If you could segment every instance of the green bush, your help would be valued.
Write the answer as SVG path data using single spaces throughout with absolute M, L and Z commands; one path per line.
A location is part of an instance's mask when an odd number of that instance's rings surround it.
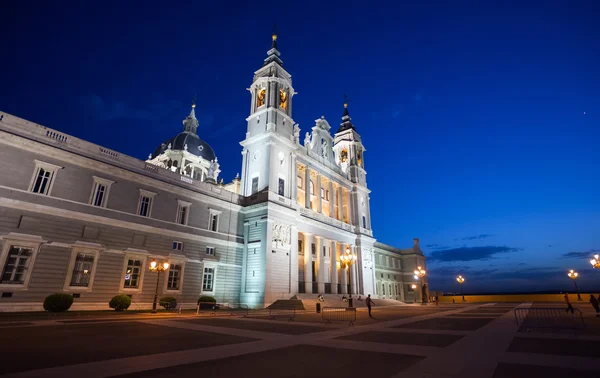
M 199 308 L 202 310 L 213 310 L 219 308 L 214 304 L 216 304 L 216 300 L 214 297 L 208 296 L 201 296 L 198 301 Z
M 199 304 L 202 302 L 209 302 L 216 303 L 216 299 L 214 297 L 210 296 L 201 296 L 198 301 L 198 305 Z
M 169 296 L 161 298 L 159 304 L 167 310 L 171 310 L 175 309 L 177 305 L 177 301 L 175 297 Z
M 131 304 L 132 301 L 130 297 L 126 295 L 121 294 L 121 295 L 114 296 L 109 303 L 109 307 L 114 309 L 117 311 L 123 311 L 128 309 Z
M 72 305 L 74 300 L 72 295 L 68 294 L 60 293 L 52 294 L 46 297 L 44 301 L 43 306 L 46 311 L 53 312 L 63 312 L 68 310 Z

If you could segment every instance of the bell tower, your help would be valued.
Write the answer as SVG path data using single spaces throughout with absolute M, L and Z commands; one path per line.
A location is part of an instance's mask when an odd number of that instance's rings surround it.
M 293 151 L 295 147 L 294 140 L 294 122 L 292 118 L 292 103 L 295 92 L 292 86 L 291 75 L 284 69 L 277 43 L 277 34 L 273 32 L 271 47 L 267 52 L 267 56 L 262 65 L 254 74 L 253 82 L 248 90 L 251 96 L 250 114 L 246 119 L 248 124 L 245 140 L 240 143 L 243 147 L 243 162 L 241 184 L 241 195 L 250 196 L 267 189 L 287 198 L 291 198 L 292 192 L 292 179 L 294 175 L 292 169 L 295 165 Z
M 366 176 L 367 172 L 364 168 L 364 153 L 366 150 L 362 143 L 361 138 L 351 120 L 348 109 L 348 101 L 345 97 L 344 110 L 340 127 L 334 135 L 334 151 L 336 162 L 347 176 L 354 184 L 352 192 L 352 198 L 354 209 L 356 209 L 352 223 L 366 229 L 371 230 L 369 195 L 370 191 L 367 187 Z

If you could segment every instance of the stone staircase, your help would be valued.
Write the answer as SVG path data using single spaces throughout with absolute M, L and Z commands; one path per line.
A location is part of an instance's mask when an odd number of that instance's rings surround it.
M 319 302 L 316 294 L 297 294 L 292 298 L 296 298 L 302 302 L 305 309 L 313 312 L 316 308 L 316 304 L 320 303 L 322 307 L 348 307 L 348 302 L 343 302 L 341 294 L 323 294 L 325 302 Z M 405 303 L 400 301 L 389 299 L 373 299 L 375 306 L 409 306 Z M 366 296 L 361 296 L 362 300 L 358 301 L 358 295 L 353 295 L 353 307 L 358 308 L 365 308 L 367 307 L 364 300 Z M 278 301 L 274 303 L 280 302 Z
M 302 301 L 298 299 L 295 296 L 289 299 L 281 299 L 276 301 L 267 307 L 267 308 L 272 309 L 290 309 L 292 308 L 296 310 L 305 310 L 305 308 Z

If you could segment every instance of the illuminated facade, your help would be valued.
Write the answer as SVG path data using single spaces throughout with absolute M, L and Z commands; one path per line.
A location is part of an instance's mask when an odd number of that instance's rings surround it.
M 170 262 L 170 268 L 159 279 L 160 294 L 174 296 L 186 307 L 194 307 L 199 295 L 213 295 L 218 302 L 243 303 L 256 308 L 293 295 L 338 294 L 370 294 L 374 297 L 411 301 L 420 299 L 420 290 L 414 290 L 413 269 L 426 263 L 417 238 L 411 248 L 399 249 L 377 242 L 373 235 L 365 166 L 365 148 L 344 104 L 342 123 L 332 137 L 330 123 L 322 116 L 305 136 L 292 118 L 294 92 L 290 75 L 283 67 L 274 34 L 272 47 L 250 86 L 251 107 L 243 148 L 242 176 L 225 185 L 218 177 L 221 171 L 215 151 L 197 135 L 198 122 L 193 108 L 183 122 L 183 131 L 160 145 L 145 162 L 5 113 L 0 120 L 0 223 L 1 311 L 40 309 L 45 295 L 58 292 L 74 293 L 74 309 L 104 309 L 112 296 L 121 293 L 133 296 L 133 308 L 150 308 L 158 274 L 146 274 L 151 259 Z M 344 255 L 352 256 L 352 264 L 344 264 Z

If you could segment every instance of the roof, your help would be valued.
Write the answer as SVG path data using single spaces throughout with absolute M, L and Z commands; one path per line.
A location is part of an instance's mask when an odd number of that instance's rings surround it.
M 171 150 L 186 150 L 187 145 L 187 152 L 200 157 L 208 161 L 211 161 L 215 159 L 215 153 L 208 143 L 202 140 L 195 134 L 191 132 L 183 131 L 174 137 L 164 142 L 156 149 L 152 155 L 152 159 L 161 154 L 169 148 L 169 143 L 171 146 Z

